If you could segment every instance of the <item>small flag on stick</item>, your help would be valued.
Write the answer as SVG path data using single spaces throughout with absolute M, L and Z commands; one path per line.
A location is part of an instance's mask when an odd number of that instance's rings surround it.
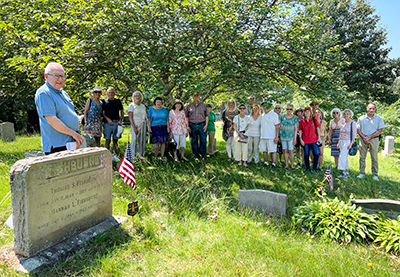
M 128 139 L 128 141 L 125 154 L 121 161 L 120 166 L 119 164 L 118 170 L 124 181 L 127 185 L 131 186 L 134 191 L 136 188 L 136 181 L 135 176 L 134 167 L 132 163 L 132 158 L 131 145 L 129 141 Z
M 332 164 L 331 162 L 328 168 L 324 174 L 325 179 L 327 180 L 331 191 L 333 190 L 333 181 L 332 168 Z

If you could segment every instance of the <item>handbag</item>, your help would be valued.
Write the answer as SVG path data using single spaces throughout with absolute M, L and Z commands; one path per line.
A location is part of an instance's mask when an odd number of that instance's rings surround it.
M 356 139 L 352 145 L 352 146 L 349 150 L 348 155 L 353 156 L 355 156 L 357 153 L 357 144 Z M 352 140 L 352 132 L 353 134 L 352 130 L 353 122 L 351 122 L 350 135 L 350 143 Z
M 246 133 L 244 132 L 246 131 L 241 131 L 239 132 L 241 135 L 242 133 L 244 137 L 244 139 L 240 138 L 239 136 L 238 141 L 238 142 L 243 143 L 248 143 L 248 135 L 243 134 Z M 238 128 L 240 131 L 240 118 L 238 118 Z

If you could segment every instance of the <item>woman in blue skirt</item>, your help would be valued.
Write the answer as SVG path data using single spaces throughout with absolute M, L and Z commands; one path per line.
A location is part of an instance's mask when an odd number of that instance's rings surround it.
M 154 144 L 154 154 L 156 159 L 158 156 L 159 150 L 161 147 L 161 158 L 164 162 L 167 159 L 164 157 L 165 151 L 166 143 L 169 139 L 169 113 L 166 108 L 162 106 L 164 100 L 160 97 L 156 97 L 153 103 L 155 105 L 148 110 L 148 128 L 151 135 L 151 139 L 150 143 Z

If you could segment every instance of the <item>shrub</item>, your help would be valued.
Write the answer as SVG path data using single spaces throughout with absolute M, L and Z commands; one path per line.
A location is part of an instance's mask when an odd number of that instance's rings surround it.
M 374 240 L 376 236 L 377 222 L 378 218 L 374 215 L 370 215 L 363 213 L 361 208 L 351 204 L 350 202 L 346 203 L 336 198 L 332 200 L 328 200 L 324 199 L 315 201 L 306 202 L 304 205 L 297 208 L 292 219 L 296 226 L 306 231 L 315 236 L 332 241 L 336 241 L 340 243 L 346 243 L 355 242 L 360 243 Z
M 377 236 L 375 240 L 379 245 L 380 247 L 385 248 L 386 252 L 392 252 L 397 254 L 400 253 L 400 224 L 399 217 L 397 220 L 389 219 L 384 220 L 379 223 L 379 226 L 377 232 Z

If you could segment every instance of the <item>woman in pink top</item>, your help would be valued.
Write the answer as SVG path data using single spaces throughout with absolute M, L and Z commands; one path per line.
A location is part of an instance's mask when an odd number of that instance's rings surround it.
M 188 127 L 187 122 L 185 115 L 184 106 L 182 101 L 176 100 L 172 108 L 169 113 L 169 121 L 172 134 L 177 145 L 174 151 L 174 158 L 175 162 L 179 162 L 177 154 L 177 150 L 180 148 L 181 159 L 187 161 L 189 160 L 184 156 L 184 150 L 186 146 L 186 139 Z
M 344 172 L 339 176 L 345 178 L 350 177 L 349 173 L 348 154 L 349 150 L 351 149 L 352 145 L 355 141 L 357 134 L 357 130 L 356 123 L 351 120 L 353 113 L 350 109 L 345 109 L 343 112 L 343 117 L 346 123 L 340 128 L 339 142 L 336 147 L 341 150 L 340 151 L 338 169 Z M 352 137 L 350 141 L 350 133 L 352 127 Z

